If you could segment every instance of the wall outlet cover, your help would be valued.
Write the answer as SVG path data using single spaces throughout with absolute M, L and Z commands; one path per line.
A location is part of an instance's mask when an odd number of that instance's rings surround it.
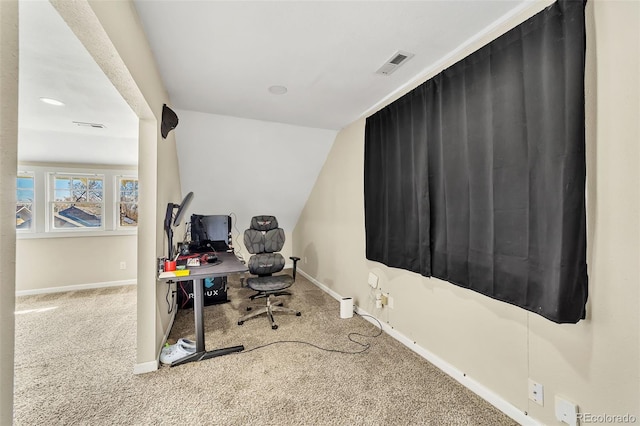
M 542 406 L 544 405 L 544 399 L 543 386 L 539 383 L 536 382 L 529 378 L 528 383 L 528 391 L 529 399 L 533 401 Z
M 575 404 L 559 396 L 555 396 L 555 411 L 556 419 L 567 424 L 571 426 L 577 426 L 578 420 L 578 406 Z

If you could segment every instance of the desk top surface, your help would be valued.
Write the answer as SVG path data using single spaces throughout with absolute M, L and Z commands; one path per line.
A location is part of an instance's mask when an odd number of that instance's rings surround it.
M 175 276 L 158 278 L 159 281 L 183 281 L 208 277 L 225 276 L 234 273 L 246 272 L 248 269 L 246 265 L 239 261 L 235 254 L 224 252 L 217 252 L 216 254 L 220 263 L 212 264 L 207 264 L 195 267 L 188 268 L 189 272 L 189 275 L 183 276 Z

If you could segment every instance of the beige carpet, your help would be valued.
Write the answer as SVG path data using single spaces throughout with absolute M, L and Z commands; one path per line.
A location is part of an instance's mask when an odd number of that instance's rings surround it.
M 278 315 L 279 330 L 272 330 L 266 317 L 257 317 L 238 327 L 237 319 L 244 311 L 251 291 L 240 287 L 237 277 L 230 277 L 230 303 L 205 307 L 206 346 L 207 350 L 243 344 L 247 350 L 243 352 L 140 375 L 132 375 L 135 358 L 136 289 L 130 286 L 16 298 L 15 425 L 259 425 L 515 425 L 512 420 L 386 334 L 375 337 L 352 336 L 354 340 L 371 345 L 366 352 L 355 354 L 323 351 L 311 345 L 347 352 L 359 352 L 364 348 L 348 339 L 350 333 L 375 336 L 379 329 L 359 316 L 348 319 L 339 319 L 339 303 L 302 277 L 293 286 L 294 296 L 284 298 L 284 304 L 302 310 L 302 316 Z M 193 338 L 193 310 L 180 310 L 170 335 L 170 343 L 181 337 Z

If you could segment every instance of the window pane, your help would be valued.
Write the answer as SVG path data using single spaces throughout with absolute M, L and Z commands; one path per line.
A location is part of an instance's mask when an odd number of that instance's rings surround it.
M 84 228 L 99 228 L 103 226 L 102 220 L 103 202 L 103 177 L 64 175 L 58 175 L 54 176 L 54 187 L 52 192 L 53 198 L 51 204 L 51 221 L 53 229 Z
M 137 226 L 138 216 L 137 204 L 131 203 L 120 203 L 120 217 L 119 226 Z
M 100 227 L 102 223 L 101 215 L 102 207 L 100 204 L 86 203 L 53 203 L 54 225 L 55 228 L 78 228 L 89 227 L 87 228 Z
M 119 227 L 135 227 L 138 223 L 138 180 L 134 178 L 119 178 Z
M 72 199 L 75 201 L 87 201 L 87 186 L 86 179 L 82 178 L 74 178 L 72 182 Z
M 34 177 L 26 174 L 17 173 L 16 186 L 17 190 L 16 195 L 17 199 L 16 208 L 16 229 L 32 229 L 33 205 L 35 192 L 34 183 Z

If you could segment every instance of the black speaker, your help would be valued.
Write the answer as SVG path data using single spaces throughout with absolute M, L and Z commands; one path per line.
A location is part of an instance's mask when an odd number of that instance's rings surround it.
M 175 112 L 169 108 L 166 104 L 163 104 L 162 116 L 161 127 L 161 134 L 164 140 L 170 131 L 177 127 L 179 121 L 177 116 Z

